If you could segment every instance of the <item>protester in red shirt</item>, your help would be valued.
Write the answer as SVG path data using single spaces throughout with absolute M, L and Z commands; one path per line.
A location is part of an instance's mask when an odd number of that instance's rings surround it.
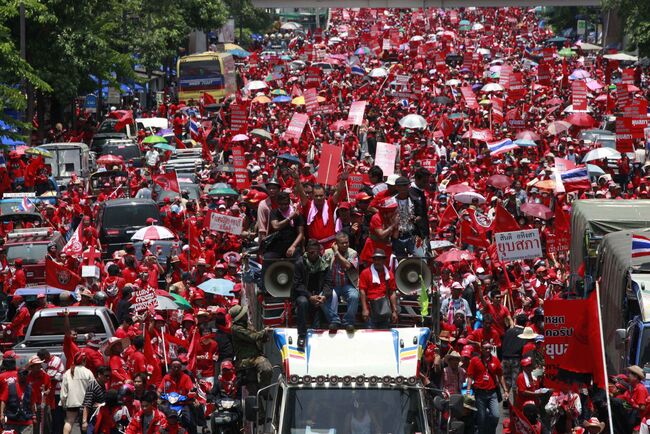
M 175 392 L 180 395 L 187 396 L 194 386 L 191 377 L 183 372 L 183 366 L 181 360 L 177 359 L 173 359 L 170 364 L 170 372 L 163 377 L 161 382 L 158 386 L 158 394 Z
M 359 277 L 359 281 L 360 301 L 363 321 L 369 322 L 372 328 L 389 328 L 391 323 L 395 324 L 398 320 L 396 290 L 396 285 L 393 273 L 385 266 L 386 260 L 386 255 L 384 251 L 380 249 L 376 249 L 372 256 L 372 265 L 362 271 Z
M 467 394 L 473 389 L 476 400 L 477 414 L 477 426 L 484 427 L 484 432 L 494 432 L 498 423 L 500 415 L 497 396 L 499 387 L 501 387 L 503 400 L 508 400 L 509 396 L 507 390 L 500 361 L 492 353 L 494 346 L 488 342 L 484 342 L 481 347 L 481 354 L 472 358 L 467 369 Z

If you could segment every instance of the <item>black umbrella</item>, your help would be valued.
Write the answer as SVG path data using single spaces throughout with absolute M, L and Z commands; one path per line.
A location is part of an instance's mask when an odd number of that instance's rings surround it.
M 437 96 L 433 98 L 432 99 L 433 104 L 434 103 L 446 105 L 451 105 L 453 102 L 453 100 L 448 97 L 444 96 Z
M 300 159 L 296 156 L 289 153 L 286 153 L 279 155 L 277 158 L 286 160 L 293 163 L 298 164 L 302 163 L 301 162 Z

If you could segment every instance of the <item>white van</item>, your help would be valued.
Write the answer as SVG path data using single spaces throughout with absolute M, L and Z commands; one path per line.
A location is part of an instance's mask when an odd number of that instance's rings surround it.
M 39 146 L 43 149 L 51 153 L 53 157 L 44 157 L 45 164 L 51 166 L 52 170 L 52 174 L 58 185 L 66 185 L 71 179 L 73 174 L 81 178 L 87 178 L 94 170 L 94 157 L 85 143 L 50 143 Z
M 153 134 L 156 129 L 169 129 L 169 124 L 168 119 L 164 118 L 155 117 L 151 118 L 136 118 L 135 123 L 136 121 L 136 127 L 137 131 L 142 130 L 149 131 Z

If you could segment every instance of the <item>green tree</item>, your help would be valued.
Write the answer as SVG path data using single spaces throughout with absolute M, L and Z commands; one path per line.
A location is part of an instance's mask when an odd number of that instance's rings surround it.
M 650 1 L 628 0 L 605 0 L 606 7 L 616 10 L 624 21 L 624 27 L 625 31 L 629 37 L 629 49 L 633 49 L 638 48 L 640 57 L 650 56 Z
M 267 32 L 272 27 L 274 20 L 274 16 L 263 9 L 255 7 L 251 0 L 225 0 L 232 15 L 235 19 L 235 23 L 236 27 L 235 32 L 237 39 L 242 46 L 246 46 L 251 43 L 250 36 L 254 33 L 262 34 Z M 240 36 L 240 27 L 242 31 Z
M 50 87 L 37 75 L 32 67 L 20 57 L 20 52 L 13 40 L 10 27 L 5 23 L 18 20 L 19 12 L 19 1 L 0 3 L 0 66 L 0 114 L 0 121 L 3 121 L 8 128 L 0 128 L 0 136 L 5 136 L 15 139 L 23 139 L 24 135 L 14 130 L 19 129 L 25 130 L 30 124 L 17 121 L 12 117 L 7 115 L 7 111 L 23 111 L 27 105 L 27 98 L 20 86 L 26 84 L 33 88 L 49 91 Z M 36 1 L 23 1 L 27 14 L 38 15 L 42 21 L 48 19 L 45 9 Z

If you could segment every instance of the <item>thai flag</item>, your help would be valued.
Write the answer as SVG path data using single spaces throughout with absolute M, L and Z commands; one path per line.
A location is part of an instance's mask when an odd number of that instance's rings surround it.
M 355 65 L 351 67 L 351 73 L 357 75 L 365 76 L 366 74 L 366 72 L 364 68 L 358 65 Z
M 514 143 L 511 139 L 505 139 L 498 141 L 487 144 L 491 156 L 496 156 L 513 150 L 518 148 L 518 145 Z
M 650 238 L 645 237 L 640 235 L 632 235 L 632 245 L 631 254 L 632 258 L 646 257 L 650 256 Z
M 19 208 L 21 212 L 31 212 L 34 210 L 35 206 L 30 200 L 28 197 L 23 197 L 21 203 L 19 204 Z
M 565 172 L 560 175 L 561 180 L 567 192 L 583 189 L 589 189 L 591 185 L 587 167 L 577 167 L 579 168 L 572 169 Z
M 192 119 L 190 119 L 189 124 L 190 135 L 192 139 L 198 141 L 200 136 L 201 125 L 196 121 Z

